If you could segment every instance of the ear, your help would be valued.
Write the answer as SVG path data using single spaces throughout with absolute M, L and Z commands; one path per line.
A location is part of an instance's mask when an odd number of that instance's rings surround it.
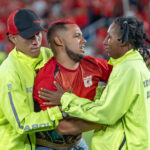
M 16 46 L 17 38 L 16 40 L 16 35 L 9 34 L 9 38 Z
M 58 46 L 62 46 L 63 45 L 63 41 L 61 37 L 55 36 L 54 39 L 54 43 Z

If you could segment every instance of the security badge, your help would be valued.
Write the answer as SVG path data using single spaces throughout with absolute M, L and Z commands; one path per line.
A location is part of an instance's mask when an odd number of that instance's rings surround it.
M 88 87 L 92 86 L 93 82 L 92 84 L 92 76 L 88 76 L 84 78 L 83 77 L 84 82 L 84 86 L 87 87 Z

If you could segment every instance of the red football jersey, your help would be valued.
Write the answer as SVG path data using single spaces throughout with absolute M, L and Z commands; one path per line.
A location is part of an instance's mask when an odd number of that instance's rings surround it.
M 55 81 L 61 85 L 65 91 L 70 91 L 80 97 L 83 97 L 88 99 L 93 100 L 94 97 L 96 93 L 96 87 L 98 86 L 98 82 L 102 81 L 106 83 L 108 79 L 112 69 L 112 66 L 108 65 L 107 61 L 102 59 L 96 58 L 89 56 L 85 56 L 83 60 L 80 61 L 79 65 L 75 70 L 71 70 L 64 67 L 60 64 L 53 58 L 52 58 L 47 62 L 43 68 L 41 68 L 37 75 L 35 79 L 34 88 L 33 94 L 34 100 L 38 101 L 42 110 L 46 110 L 47 108 L 48 107 L 52 107 L 54 106 L 47 106 L 42 103 L 47 101 L 44 100 L 38 97 L 38 90 L 39 92 L 41 88 L 43 88 L 54 91 L 57 89 L 53 83 Z

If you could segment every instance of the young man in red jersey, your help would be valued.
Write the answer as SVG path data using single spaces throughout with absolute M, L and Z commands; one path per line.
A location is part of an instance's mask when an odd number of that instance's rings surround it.
M 38 91 L 42 88 L 55 91 L 56 88 L 53 82 L 56 81 L 62 86 L 65 91 L 69 91 L 81 97 L 87 98 L 93 100 L 96 93 L 96 89 L 99 81 L 104 81 L 106 84 L 112 68 L 113 67 L 108 65 L 106 60 L 96 58 L 89 56 L 84 56 L 84 50 L 86 42 L 79 27 L 72 22 L 65 20 L 59 20 L 51 24 L 47 33 L 47 39 L 50 46 L 55 56 L 49 60 L 45 65 L 38 73 L 35 80 L 34 90 L 33 95 L 35 100 L 39 102 L 41 110 L 45 110 L 49 107 L 54 107 L 46 104 L 48 102 L 39 97 Z M 56 131 L 49 131 L 45 133 L 45 137 L 49 139 L 49 147 L 53 149 L 61 149 L 62 147 L 67 149 L 70 148 L 73 150 L 77 147 L 87 150 L 88 149 L 80 135 L 73 136 L 63 135 L 63 136 L 56 133 Z M 39 144 L 42 141 L 38 139 Z M 42 143 L 43 145 L 43 140 Z

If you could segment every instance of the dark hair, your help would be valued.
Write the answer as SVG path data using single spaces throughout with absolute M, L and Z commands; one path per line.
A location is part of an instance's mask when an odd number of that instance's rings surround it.
M 15 44 L 10 40 L 9 36 L 9 32 L 6 33 L 7 39 L 11 44 Z
M 47 35 L 47 39 L 48 43 L 50 43 L 52 35 L 59 31 L 60 30 L 66 30 L 68 29 L 64 26 L 67 24 L 74 24 L 74 22 L 67 20 L 57 20 L 59 21 L 55 21 L 50 24 L 48 30 Z
M 150 41 L 147 36 L 143 29 L 143 23 L 142 21 L 138 21 L 135 17 L 119 17 L 114 20 L 114 23 L 118 24 L 120 27 L 121 39 L 118 40 L 121 40 L 123 42 L 128 42 L 132 45 L 133 49 L 137 50 L 140 49 L 143 51 L 143 58 L 145 53 L 150 56 L 150 54 L 148 50 L 147 51 L 148 46 L 145 45 L 144 42 L 145 41 L 150 43 Z

